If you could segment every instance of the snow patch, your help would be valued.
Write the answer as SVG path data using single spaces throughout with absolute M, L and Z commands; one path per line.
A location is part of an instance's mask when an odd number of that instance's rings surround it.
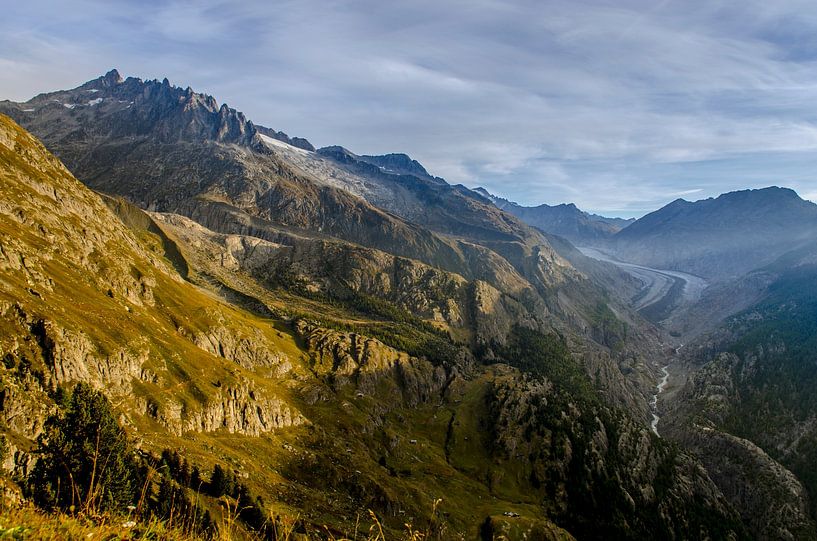
M 259 134 L 262 141 L 270 147 L 277 147 L 279 148 L 297 152 L 306 155 L 312 154 L 311 152 L 294 146 L 265 135 Z
M 30 109 L 22 109 L 23 112 L 33 112 L 37 110 L 33 108 L 28 108 Z
M 103 98 L 97 98 L 93 100 L 92 100 L 87 103 L 88 106 L 94 106 L 100 104 L 101 102 L 102 104 Z
M 85 91 L 93 93 L 96 93 L 100 91 L 97 89 L 89 89 Z
M 74 109 L 77 105 L 78 104 L 73 104 L 63 103 L 63 106 L 69 109 Z

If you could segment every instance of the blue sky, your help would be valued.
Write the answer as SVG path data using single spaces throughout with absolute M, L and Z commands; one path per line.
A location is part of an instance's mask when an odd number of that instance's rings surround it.
M 449 182 L 483 187 L 524 204 L 572 202 L 587 210 L 614 215 L 641 215 L 679 197 L 694 200 L 737 189 L 778 185 L 792 187 L 804 197 L 817 201 L 817 4 L 810 1 L 578 1 L 414 0 L 406 2 L 354 1 L 65 1 L 30 0 L 5 9 L 0 27 L 0 98 L 24 100 L 42 91 L 73 87 L 116 67 L 126 76 L 162 79 L 208 93 L 242 111 L 253 121 L 309 139 L 317 146 L 340 144 L 359 154 L 406 152 Z

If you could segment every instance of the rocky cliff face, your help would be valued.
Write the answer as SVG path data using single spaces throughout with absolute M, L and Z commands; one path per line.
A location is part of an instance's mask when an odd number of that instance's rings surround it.
M 250 388 L 246 383 L 235 387 L 221 388 L 205 403 L 190 409 L 187 405 L 170 400 L 160 405 L 148 400 L 144 402 L 144 414 L 155 418 L 169 431 L 178 436 L 193 432 L 210 432 L 225 431 L 229 433 L 256 437 L 273 430 L 300 426 L 308 421 L 295 409 L 279 398 L 268 396 L 262 390 Z
M 435 366 L 426 360 L 415 358 L 388 346 L 377 340 L 353 333 L 344 333 L 319 327 L 303 320 L 295 322 L 295 327 L 311 355 L 314 370 L 319 374 L 331 374 L 335 385 L 341 386 L 353 384 L 359 394 L 372 395 L 383 392 L 377 388 L 384 381 L 395 383 L 394 392 L 386 393 L 393 400 L 399 396 L 403 405 L 413 407 L 439 397 L 449 378 L 445 366 Z

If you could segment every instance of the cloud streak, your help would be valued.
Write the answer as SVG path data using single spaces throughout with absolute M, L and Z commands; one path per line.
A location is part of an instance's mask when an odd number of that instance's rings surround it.
M 269 1 L 71 2 L 32 0 L 0 21 L 0 97 L 22 100 L 42 91 L 73 86 L 115 67 L 132 76 L 163 78 L 207 92 L 241 110 L 255 121 L 310 139 L 318 145 L 341 144 L 358 153 L 407 152 L 450 182 L 479 185 L 525 204 L 573 202 L 588 210 L 628 215 L 643 213 L 682 195 L 706 198 L 730 190 L 774 184 L 787 185 L 814 198 L 813 166 L 817 155 L 817 69 L 817 7 L 806 1 L 740 2 L 474 1 Z

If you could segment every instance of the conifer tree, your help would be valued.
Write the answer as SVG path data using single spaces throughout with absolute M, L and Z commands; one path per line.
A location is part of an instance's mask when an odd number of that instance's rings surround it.
M 30 478 L 31 497 L 43 507 L 80 511 L 110 510 L 122 511 L 134 501 L 135 495 L 137 468 L 133 458 L 134 452 L 125 432 L 118 423 L 110 404 L 105 396 L 84 383 L 78 383 L 70 394 L 65 396 L 61 410 L 46 421 L 45 428 L 38 441 L 39 445 L 36 453 L 40 456 Z

